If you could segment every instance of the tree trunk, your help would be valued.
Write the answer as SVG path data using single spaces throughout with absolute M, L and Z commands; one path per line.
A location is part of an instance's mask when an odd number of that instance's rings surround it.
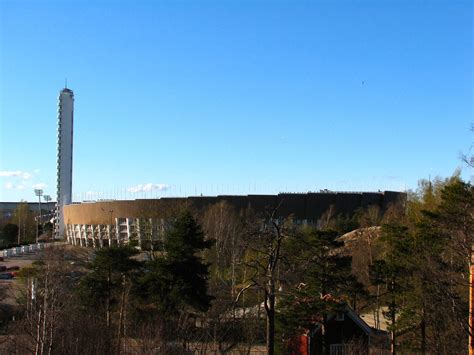
M 42 334 L 41 341 L 40 354 L 44 354 L 44 349 L 46 341 L 47 333 L 47 327 L 48 313 L 50 312 L 49 307 L 49 286 L 48 277 L 49 267 L 46 272 L 44 291 L 43 302 L 43 315 Z
M 111 272 L 109 269 L 107 279 L 107 290 L 106 309 L 106 322 L 108 329 L 110 326 L 111 321 L 110 312 L 110 300 L 111 296 L 110 292 L 111 284 Z
M 395 287 L 393 279 L 391 285 L 392 299 L 390 307 L 391 324 L 391 328 L 392 328 L 390 333 L 391 337 L 391 355 L 396 355 L 396 332 L 395 328 L 396 318 L 396 313 L 395 304 L 396 306 L 395 299 L 394 291 Z
M 117 354 L 121 354 L 121 345 L 122 327 L 124 311 L 125 297 L 125 276 L 123 276 L 123 283 L 122 285 L 123 289 L 121 299 L 120 311 L 119 312 L 118 332 L 116 350 L 117 348 Z
M 35 351 L 35 355 L 38 355 L 40 350 L 41 332 L 41 323 L 42 309 L 40 308 L 38 313 L 38 317 L 36 320 L 36 338 Z
M 267 316 L 266 333 L 266 337 L 267 355 L 274 355 L 275 328 L 275 287 L 274 282 L 271 278 L 268 282 L 268 288 L 269 288 L 265 305 Z
M 380 330 L 380 305 L 379 301 L 380 291 L 380 285 L 377 285 L 376 304 L 375 324 L 375 326 L 376 330 Z
M 322 327 L 321 326 L 322 336 L 321 338 L 322 342 L 322 354 L 326 355 L 329 354 L 330 354 L 330 350 L 328 346 L 327 331 L 327 315 L 325 314 L 323 318 Z
M 423 355 L 427 354 L 426 353 L 426 331 L 425 312 L 425 308 L 422 308 L 421 330 L 421 351 Z

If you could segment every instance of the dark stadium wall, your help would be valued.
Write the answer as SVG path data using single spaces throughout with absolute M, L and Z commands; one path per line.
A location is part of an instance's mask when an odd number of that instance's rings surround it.
M 406 199 L 406 193 L 386 191 L 387 192 L 364 193 L 328 192 L 300 194 L 258 195 L 236 196 L 198 197 L 149 199 L 116 201 L 103 201 L 68 205 L 64 207 L 65 224 L 111 224 L 115 218 L 167 218 L 174 215 L 178 210 L 188 208 L 198 212 L 202 211 L 211 205 L 224 201 L 232 206 L 237 210 L 251 209 L 258 215 L 278 207 L 276 215 L 283 218 L 291 216 L 296 219 L 316 222 L 332 205 L 336 214 L 352 215 L 358 208 L 373 205 L 377 205 L 383 209 L 394 203 L 404 203 Z

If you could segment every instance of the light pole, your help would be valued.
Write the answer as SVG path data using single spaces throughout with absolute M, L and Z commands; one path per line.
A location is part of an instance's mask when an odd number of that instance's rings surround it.
M 20 204 L 18 208 L 18 234 L 17 241 L 18 245 L 20 245 L 21 237 L 21 214 L 22 210 L 21 201 Z
M 41 189 L 35 189 L 34 191 L 36 196 L 38 196 L 39 200 L 39 222 L 38 224 L 38 218 L 37 221 L 36 240 L 36 243 L 38 243 L 39 225 L 40 222 L 41 224 L 42 223 L 42 219 L 41 204 L 41 197 L 43 194 L 43 190 Z
M 52 199 L 50 195 L 43 195 L 43 198 L 46 203 L 49 203 Z M 47 204 L 48 217 L 49 215 L 48 220 L 50 219 L 50 212 L 49 207 Z M 52 238 L 49 238 L 49 236 L 48 237 L 48 239 L 50 239 Z M 47 235 L 50 235 L 49 234 L 48 232 Z

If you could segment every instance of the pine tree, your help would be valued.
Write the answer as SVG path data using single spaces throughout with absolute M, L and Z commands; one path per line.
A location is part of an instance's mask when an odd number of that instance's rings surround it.
M 286 246 L 287 254 L 291 259 L 290 263 L 294 266 L 294 276 L 291 281 L 293 285 L 285 292 L 281 302 L 281 311 L 279 317 L 279 325 L 284 338 L 288 339 L 304 330 L 310 329 L 318 323 L 325 327 L 329 315 L 342 309 L 354 294 L 362 291 L 362 286 L 351 273 L 351 257 L 341 254 L 338 249 L 343 244 L 336 239 L 339 233 L 332 231 L 322 231 L 314 229 L 308 229 L 289 241 L 290 245 Z M 323 338 L 323 348 L 325 340 Z
M 179 215 L 172 225 L 164 243 L 165 256 L 158 258 L 147 263 L 147 271 L 141 280 L 142 286 L 146 293 L 146 297 L 155 304 L 161 314 L 171 317 L 176 315 L 183 311 L 205 311 L 209 308 L 212 297 L 207 294 L 208 265 L 204 263 L 199 254 L 202 250 L 210 248 L 212 241 L 205 240 L 201 227 L 197 224 L 190 212 L 186 211 Z
M 460 351 L 470 331 L 467 320 L 468 310 L 468 276 L 471 248 L 473 240 L 473 191 L 472 186 L 455 177 L 437 185 L 436 190 L 429 187 L 422 190 L 416 206 L 416 213 L 411 215 L 407 225 L 392 223 L 383 226 L 379 245 L 384 251 L 371 269 L 372 283 L 376 285 L 385 285 L 386 292 L 381 295 L 380 302 L 389 309 L 384 315 L 390 322 L 389 330 L 392 334 L 392 354 L 398 346 L 401 351 L 413 351 L 423 353 Z
M 455 346 L 460 346 L 467 341 L 467 336 L 473 332 L 468 323 L 469 307 L 468 299 L 469 291 L 469 272 L 471 264 L 471 252 L 474 240 L 474 190 L 471 184 L 463 182 L 459 179 L 454 179 L 442 189 L 439 204 L 433 211 L 425 211 L 422 222 L 418 226 L 418 233 L 425 241 L 429 240 L 434 247 L 431 253 L 431 266 L 424 265 L 425 270 L 429 272 L 429 305 L 437 305 L 431 307 L 429 329 L 433 339 L 432 348 L 438 349 L 442 346 L 450 351 Z M 444 338 L 438 335 L 445 334 Z M 445 339 L 441 344 L 440 339 Z
M 384 246 L 384 252 L 383 259 L 375 261 L 370 270 L 371 280 L 374 285 L 385 285 L 386 289 L 386 293 L 382 295 L 382 299 L 377 301 L 386 304 L 388 310 L 383 313 L 385 318 L 389 321 L 389 329 L 391 337 L 391 353 L 396 355 L 397 347 L 397 335 L 399 328 L 399 316 L 403 301 L 410 289 L 409 282 L 413 272 L 412 266 L 410 263 L 410 256 L 412 252 L 412 245 L 413 239 L 406 226 L 395 224 L 386 224 L 382 226 L 382 231 L 380 241 Z
M 133 282 L 132 274 L 140 268 L 141 262 L 131 258 L 139 252 L 131 247 L 111 247 L 98 250 L 95 254 L 94 259 L 89 266 L 91 272 L 84 277 L 81 281 L 80 287 L 81 299 L 86 306 L 100 310 L 105 309 L 107 327 L 111 325 L 111 316 L 112 312 L 120 302 L 127 283 Z

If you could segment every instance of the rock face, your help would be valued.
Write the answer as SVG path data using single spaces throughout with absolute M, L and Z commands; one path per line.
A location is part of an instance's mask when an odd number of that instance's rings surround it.
M 360 228 L 347 233 L 337 239 L 345 244 L 340 248 L 339 252 L 343 254 L 352 256 L 352 270 L 360 282 L 367 286 L 370 284 L 369 275 L 369 266 L 377 259 L 381 252 L 379 244 L 377 241 L 381 234 L 381 226 L 371 226 L 373 227 Z
M 344 243 L 346 247 L 350 248 L 354 243 L 358 243 L 362 239 L 371 239 L 380 237 L 381 227 L 379 226 L 371 226 L 373 227 L 361 228 L 357 229 L 349 232 L 339 237 L 338 240 Z

